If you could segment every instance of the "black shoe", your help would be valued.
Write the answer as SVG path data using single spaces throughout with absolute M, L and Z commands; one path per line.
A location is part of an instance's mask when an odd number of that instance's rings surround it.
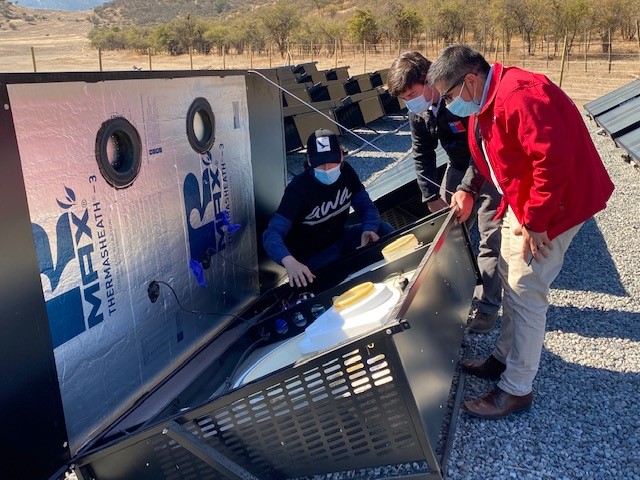
M 462 368 L 468 373 L 475 376 L 492 379 L 499 379 L 501 375 L 506 369 L 506 365 L 499 361 L 492 354 L 486 359 L 471 359 L 463 360 L 461 364 Z

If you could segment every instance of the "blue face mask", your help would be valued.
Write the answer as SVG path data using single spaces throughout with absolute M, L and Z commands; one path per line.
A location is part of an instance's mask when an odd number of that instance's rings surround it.
M 475 102 L 475 98 L 470 101 L 464 100 L 461 96 L 462 92 L 464 88 L 464 82 L 459 94 L 450 104 L 446 105 L 450 112 L 459 117 L 467 117 L 480 111 L 480 104 Z
M 432 104 L 432 100 L 426 100 L 424 96 L 424 90 L 426 87 L 426 83 L 425 83 L 422 94 L 413 99 L 405 100 L 404 101 L 409 111 L 419 115 L 425 112 L 429 109 Z
M 339 166 L 332 168 L 328 170 L 320 169 L 314 169 L 314 174 L 317 180 L 326 185 L 331 185 L 337 181 L 341 173 L 340 168 L 340 164 Z
M 425 99 L 423 95 L 421 95 L 413 99 L 408 100 L 404 100 L 405 103 L 409 111 L 419 115 L 427 111 L 431 105 L 433 103 Z

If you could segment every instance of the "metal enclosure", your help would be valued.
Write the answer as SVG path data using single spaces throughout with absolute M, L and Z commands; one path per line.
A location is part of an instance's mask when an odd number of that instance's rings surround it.
M 412 254 L 340 284 L 348 274 L 381 259 L 380 251 L 394 236 L 349 257 L 324 275 L 324 283 L 317 286 L 315 298 L 297 306 L 296 310 L 306 315 L 312 303 L 329 304 L 332 297 L 365 280 L 378 281 L 394 273 L 418 268 L 384 327 L 309 357 L 194 408 L 150 423 L 146 429 L 99 445 L 76 459 L 82 477 L 99 479 L 216 478 L 250 478 L 281 479 L 406 462 L 423 462 L 427 465 L 420 478 L 442 478 L 434 450 L 441 427 L 469 308 L 477 277 L 477 271 L 464 226 L 456 225 L 453 214 L 444 213 L 403 230 L 413 232 L 426 246 Z M 279 316 L 288 321 L 292 311 L 261 319 L 248 328 L 241 326 L 241 336 L 250 335 L 252 329 L 268 328 L 270 320 Z M 216 456 L 220 454 L 233 463 L 226 466 Z M 224 368 L 225 362 L 218 362 L 215 368 Z
M 10 478 L 55 478 L 72 462 L 80 479 L 287 478 L 407 462 L 424 463 L 420 478 L 442 477 L 435 451 L 478 272 L 465 229 L 448 211 L 423 218 L 325 268 L 309 290 L 312 296 L 283 311 L 281 301 L 301 293 L 286 285 L 275 287 L 276 268 L 261 250 L 259 236 L 281 199 L 287 179 L 281 93 L 258 76 L 244 71 L 198 72 L 23 74 L 0 75 L 1 234 L 0 287 L 0 416 L 11 441 L 3 442 L 3 474 Z M 228 381 L 255 345 L 276 343 L 304 331 L 293 323 L 295 313 L 312 319 L 314 306 L 330 307 L 333 298 L 363 281 L 378 282 L 413 271 L 384 326 L 314 354 L 234 390 Z M 382 248 L 409 231 L 417 236 L 422 246 L 409 255 L 381 265 Z M 378 205 L 392 207 L 404 191 L 406 171 L 374 189 Z M 122 298 L 111 313 L 113 290 Z M 287 332 L 278 331 L 276 319 L 287 324 Z
M 223 329 L 234 318 L 232 313 L 259 295 L 256 226 L 265 224 L 280 200 L 286 181 L 280 92 L 258 76 L 244 71 L 131 73 L 0 74 L 1 227 L 0 294 L 0 403 L 3 427 L 12 437 L 3 443 L 3 474 L 9 478 L 42 479 L 56 474 L 79 449 L 159 383 L 182 362 Z M 153 279 L 166 280 L 190 310 L 229 312 L 204 322 L 179 308 L 169 289 L 163 287 L 155 304 L 149 286 Z M 130 157 L 142 159 L 131 164 L 130 178 L 120 174 Z M 199 279 L 190 260 L 196 260 L 203 268 Z M 202 119 L 210 107 L 213 116 Z M 119 295 L 117 308 L 112 296 Z

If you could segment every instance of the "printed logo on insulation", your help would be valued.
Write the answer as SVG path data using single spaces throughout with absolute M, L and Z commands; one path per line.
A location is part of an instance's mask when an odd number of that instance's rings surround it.
M 201 266 L 205 258 L 225 249 L 230 238 L 226 235 L 241 227 L 230 222 L 230 199 L 226 163 L 224 159 L 224 144 L 219 144 L 218 151 L 219 155 L 214 156 L 210 150 L 201 155 L 202 165 L 201 183 L 193 173 L 189 173 L 184 180 L 183 187 L 190 254 L 190 259 L 196 262 Z M 203 278 L 198 278 L 198 273 L 193 271 L 201 284 L 206 283 Z
M 102 322 L 105 318 L 115 314 L 117 310 L 114 275 L 111 263 L 107 233 L 113 235 L 111 222 L 104 216 L 102 203 L 95 195 L 96 176 L 89 176 L 88 181 L 92 194 L 90 198 L 77 201 L 75 191 L 71 188 L 64 186 L 65 194 L 56 200 L 61 213 L 56 220 L 55 228 L 47 230 L 38 224 L 32 223 L 33 232 L 54 349 Z

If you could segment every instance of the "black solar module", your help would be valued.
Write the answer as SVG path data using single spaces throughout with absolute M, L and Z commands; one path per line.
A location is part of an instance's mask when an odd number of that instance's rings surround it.
M 590 102 L 585 104 L 585 108 L 591 117 L 595 118 L 617 107 L 627 101 L 636 98 L 640 96 L 640 79 L 632 82 Z
M 640 96 L 629 100 L 613 109 L 596 117 L 595 120 L 613 139 L 626 134 L 640 127 Z
M 585 105 L 585 109 L 598 125 L 602 127 L 621 148 L 625 149 L 636 163 L 640 164 L 640 78 Z
M 636 129 L 628 133 L 617 138 L 616 141 L 618 145 L 626 150 L 637 164 L 640 165 L 640 128 L 636 128 Z

